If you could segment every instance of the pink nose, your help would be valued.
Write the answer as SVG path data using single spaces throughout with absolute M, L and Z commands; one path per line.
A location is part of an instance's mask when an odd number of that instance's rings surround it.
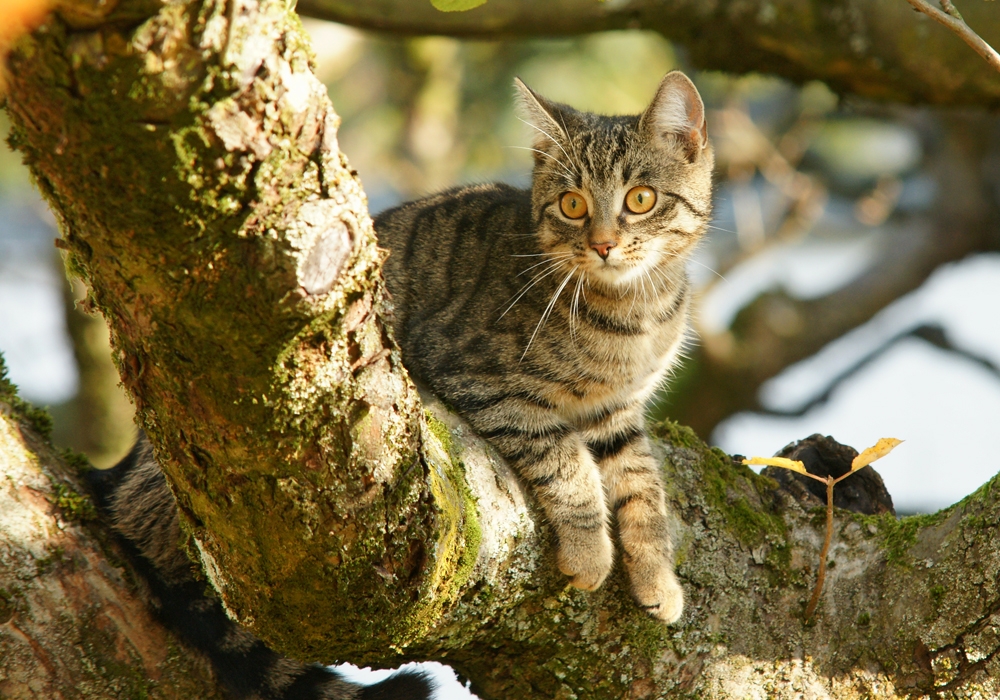
M 611 249 L 616 246 L 616 242 L 610 241 L 611 242 L 591 243 L 590 247 L 595 250 L 602 259 L 607 259 Z

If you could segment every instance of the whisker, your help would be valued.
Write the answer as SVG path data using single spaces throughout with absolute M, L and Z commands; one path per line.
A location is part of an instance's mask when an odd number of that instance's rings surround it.
M 532 265 L 516 275 L 515 278 L 520 276 L 531 270 L 544 264 L 552 262 L 553 263 L 562 261 L 569 257 L 573 257 L 573 254 L 567 254 L 557 258 L 553 258 L 547 259 Z
M 655 301 L 655 299 L 659 293 L 659 291 L 653 279 L 648 270 L 644 269 L 643 274 L 650 282 L 651 292 L 651 296 Z M 648 300 L 646 303 L 649 304 Z
M 567 137 L 570 145 L 578 162 L 581 160 L 575 144 L 571 138 L 569 138 L 569 130 L 566 125 L 565 120 L 564 114 L 560 112 L 559 114 L 563 132 Z
M 565 173 L 569 176 L 571 180 L 575 180 L 576 174 L 564 163 L 559 159 L 552 155 L 539 149 L 529 147 L 517 146 L 509 146 L 507 147 L 522 150 L 529 150 L 549 158 L 553 160 L 562 167 Z
M 570 310 L 570 329 L 571 339 L 575 345 L 576 339 L 576 316 L 579 311 L 579 300 L 585 275 L 581 274 L 576 285 L 573 301 Z
M 579 266 L 577 266 L 572 269 L 559 286 L 554 293 L 540 319 L 520 358 L 519 363 L 524 359 L 539 330 L 544 324 L 551 312 L 561 293 Z
M 544 256 L 561 255 L 566 254 L 573 255 L 573 253 L 569 253 L 565 251 L 555 253 L 551 252 L 547 252 L 531 254 L 511 254 L 510 257 L 535 257 Z
M 518 117 L 519 120 L 540 132 L 551 140 L 562 152 L 571 163 L 573 160 L 558 141 L 545 131 L 536 125 Z
M 533 286 L 546 277 L 557 271 L 560 267 L 560 261 L 556 261 L 548 271 L 541 271 L 521 288 L 515 295 L 516 297 L 498 318 L 497 321 L 503 318 L 506 314 Z
M 706 227 L 712 229 L 736 235 L 737 232 L 727 229 L 709 224 L 705 224 Z
M 634 285 L 634 279 L 629 281 L 629 290 L 632 291 L 632 302 L 626 315 L 626 320 L 631 319 L 631 315 L 634 308 L 636 300 L 638 295 L 637 290 L 633 289 Z

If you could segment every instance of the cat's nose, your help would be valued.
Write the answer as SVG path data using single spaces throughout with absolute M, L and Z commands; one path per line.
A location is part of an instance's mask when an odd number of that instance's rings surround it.
M 608 242 L 595 243 L 591 243 L 590 247 L 595 250 L 602 259 L 607 259 L 611 249 L 617 245 L 614 241 L 606 241 Z

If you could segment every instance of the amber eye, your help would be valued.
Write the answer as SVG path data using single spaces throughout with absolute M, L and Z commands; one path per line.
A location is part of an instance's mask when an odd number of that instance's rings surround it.
M 656 194 L 651 188 L 643 186 L 639 186 L 631 189 L 627 194 L 625 200 L 625 204 L 628 210 L 633 213 L 640 214 L 650 211 L 656 201 Z
M 581 218 L 587 214 L 587 204 L 583 196 L 575 192 L 565 192 L 560 199 L 560 207 L 563 214 L 570 219 L 577 219 Z

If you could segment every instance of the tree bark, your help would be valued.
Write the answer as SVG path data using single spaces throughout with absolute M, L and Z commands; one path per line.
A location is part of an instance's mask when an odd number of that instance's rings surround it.
M 87 525 L 96 514 L 67 466 L 32 426 L 4 379 L 0 359 L 0 697 L 10 700 L 117 699 L 149 698 L 181 700 L 221 698 L 206 664 L 183 648 L 148 612 L 145 601 L 105 553 L 114 547 Z
M 176 494 L 193 548 L 231 615 L 285 654 L 309 661 L 392 664 L 404 659 L 437 659 L 453 664 L 483 697 L 623 698 L 710 697 L 894 697 L 954 689 L 996 695 L 996 637 L 990 622 L 1000 607 L 1000 554 L 991 532 L 1000 517 L 993 483 L 942 515 L 901 521 L 840 513 L 827 585 L 815 624 L 803 625 L 799 612 L 809 596 L 823 525 L 762 478 L 673 424 L 656 426 L 677 531 L 679 570 L 689 599 L 682 625 L 669 628 L 641 613 L 629 598 L 621 568 L 593 595 L 570 589 L 554 565 L 548 531 L 514 477 L 487 446 L 430 396 L 422 403 L 402 366 L 390 332 L 377 248 L 359 181 L 337 148 L 335 112 L 309 67 L 309 50 L 295 16 L 279 0 L 87 5 L 82 1 L 65 7 L 12 52 L 8 104 L 16 143 L 57 215 L 73 267 L 90 285 L 92 302 L 109 319 L 117 364 Z
M 836 90 L 884 100 L 918 103 L 994 106 L 1000 104 L 1000 81 L 992 67 L 949 30 L 915 11 L 903 0 L 745 0 L 738 2 L 705 2 L 701 0 L 634 0 L 595 2 L 588 0 L 493 0 L 466 12 L 439 12 L 429 2 L 404 0 L 300 0 L 297 8 L 302 14 L 384 32 L 403 35 L 432 34 L 485 38 L 571 35 L 609 29 L 651 29 L 684 46 L 697 67 L 741 73 L 754 71 L 780 75 L 797 82 L 820 79 Z M 968 24 L 994 47 L 1000 45 L 1000 10 L 988 2 L 967 2 L 960 7 Z

